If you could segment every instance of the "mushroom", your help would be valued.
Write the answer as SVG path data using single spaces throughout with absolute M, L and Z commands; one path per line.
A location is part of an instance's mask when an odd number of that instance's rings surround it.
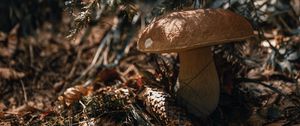
M 206 116 L 213 112 L 217 105 L 219 100 L 219 81 L 214 62 L 211 46 L 246 39 L 253 35 L 253 29 L 249 22 L 243 17 L 228 10 L 220 9 L 197 9 L 199 10 L 194 10 L 175 12 L 170 13 L 160 17 L 151 23 L 141 32 L 137 45 L 139 50 L 143 52 L 158 53 L 178 52 L 180 62 L 179 79 L 180 86 L 177 92 L 178 101 L 187 107 L 188 111 L 197 116 Z

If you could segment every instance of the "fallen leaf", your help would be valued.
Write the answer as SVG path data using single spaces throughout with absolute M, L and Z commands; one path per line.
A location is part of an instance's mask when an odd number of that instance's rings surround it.
M 81 85 L 76 85 L 76 86 L 68 88 L 63 94 L 63 95 L 58 97 L 59 101 L 61 101 L 63 103 L 67 106 L 69 106 L 74 103 L 74 102 L 79 100 L 82 96 L 86 96 L 89 92 L 92 92 L 89 90 L 93 90 L 89 87 L 89 88 L 84 87 Z
M 11 68 L 0 68 L 0 78 L 9 80 L 13 80 L 20 79 L 24 77 L 25 77 L 25 73 L 19 72 L 18 72 L 15 70 Z
M 2 32 L 1 30 L 0 33 L 0 41 L 4 41 L 7 37 L 6 33 Z
M 7 47 L 1 47 L 0 50 L 0 56 L 7 57 L 11 57 L 15 51 L 17 47 L 18 40 L 17 36 L 18 38 L 17 32 L 19 28 L 19 24 L 18 24 L 16 25 L 15 25 L 13 29 L 12 29 L 7 37 L 7 41 L 8 41 Z

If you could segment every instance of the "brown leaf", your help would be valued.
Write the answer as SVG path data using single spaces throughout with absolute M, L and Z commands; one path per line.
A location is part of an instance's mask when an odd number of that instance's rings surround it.
M 8 122 L 4 121 L 6 122 L 0 122 L 0 125 L 3 126 L 11 126 L 12 125 L 11 122 L 7 121 Z
M 11 68 L 0 68 L 0 78 L 2 79 L 13 80 L 20 79 L 24 77 L 25 77 L 25 73 L 19 72 L 18 72 L 15 70 Z
M 4 41 L 7 37 L 6 33 L 2 32 L 1 30 L 0 33 L 0 41 Z
M 39 110 L 29 105 L 25 104 L 23 104 L 23 105 L 16 108 L 11 109 L 6 112 L 8 114 L 16 115 L 23 116 L 29 113 L 33 113 L 34 112 L 39 111 Z
M 5 110 L 6 108 L 7 110 L 7 106 L 2 102 L 0 102 L 0 112 Z
M 265 122 L 266 124 L 266 120 L 259 115 L 255 113 L 247 120 L 247 125 L 252 126 L 262 126 Z
M 292 7 L 297 15 L 299 16 L 300 14 L 300 1 L 298 0 L 292 0 L 290 1 L 292 6 Z
M 118 79 L 120 75 L 119 74 L 115 69 L 105 69 L 103 70 L 99 73 L 97 75 L 97 80 L 99 81 L 106 82 L 104 83 L 112 82 L 114 80 Z
M 53 89 L 57 92 L 61 91 L 65 83 L 64 81 L 58 81 L 60 82 L 56 82 L 53 86 Z
M 58 97 L 59 101 L 60 101 L 67 106 L 69 106 L 73 104 L 73 103 L 77 101 L 83 96 L 88 95 L 88 92 L 89 94 L 90 90 L 93 90 L 89 87 L 86 87 L 88 88 L 81 86 L 83 85 L 76 85 L 78 86 L 71 87 L 66 90 L 63 94 L 63 95 Z
M 18 40 L 17 36 L 18 38 L 17 32 L 19 28 L 19 24 L 17 24 L 10 32 L 8 36 L 7 35 L 8 43 L 7 47 L 3 47 L 5 48 L 1 47 L 0 50 L 0 56 L 7 57 L 11 57 L 15 51 L 17 47 Z

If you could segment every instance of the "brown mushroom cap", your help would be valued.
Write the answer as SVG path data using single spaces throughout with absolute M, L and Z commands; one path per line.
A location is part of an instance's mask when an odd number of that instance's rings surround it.
M 138 41 L 138 50 L 145 52 L 178 52 L 186 50 L 200 47 L 209 46 L 226 43 L 239 40 L 245 39 L 253 35 L 253 31 L 252 27 L 246 19 L 239 15 L 232 12 L 228 10 L 220 9 L 199 9 L 197 10 L 193 10 L 177 12 L 173 12 L 158 18 L 157 20 L 148 25 L 141 34 L 141 35 Z

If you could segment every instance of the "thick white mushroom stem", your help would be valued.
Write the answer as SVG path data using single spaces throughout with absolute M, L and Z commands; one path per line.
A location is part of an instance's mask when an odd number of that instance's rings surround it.
M 179 53 L 180 61 L 180 65 L 179 78 L 180 86 L 177 92 L 179 103 L 187 107 L 188 111 L 192 113 L 197 116 L 202 116 L 204 117 L 208 115 L 213 112 L 217 105 L 219 100 L 219 81 L 214 62 L 212 53 L 210 47 L 202 47 L 204 48 L 199 48 Z

